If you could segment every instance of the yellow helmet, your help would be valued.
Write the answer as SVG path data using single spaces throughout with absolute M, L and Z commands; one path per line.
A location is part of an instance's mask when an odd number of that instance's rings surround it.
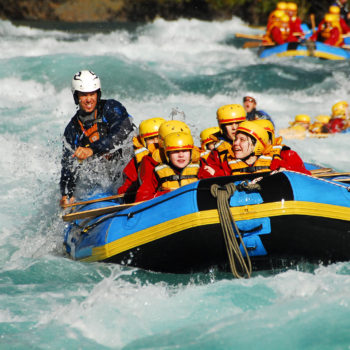
M 139 126 L 139 133 L 141 141 L 144 146 L 146 146 L 145 138 L 154 137 L 158 135 L 158 131 L 161 124 L 165 122 L 165 119 L 161 118 L 151 118 L 141 122 Z
M 290 19 L 290 17 L 288 15 L 284 14 L 283 16 L 278 19 L 283 23 L 287 23 L 285 24 L 289 23 Z
M 220 131 L 220 128 L 218 127 L 211 127 L 203 130 L 200 134 L 201 144 L 204 146 L 209 143 L 214 141 L 209 137 L 212 135 Z
M 190 134 L 183 132 L 174 132 L 165 136 L 164 143 L 164 149 L 167 160 L 169 162 L 168 152 L 174 151 L 185 150 L 192 150 L 194 147 L 194 142 L 192 137 L 191 134 Z
M 311 119 L 309 115 L 304 114 L 300 114 L 295 116 L 295 122 L 297 122 L 310 123 Z
M 298 8 L 297 4 L 293 2 L 289 2 L 288 4 L 287 2 L 287 10 L 290 11 L 297 11 L 298 9 Z
M 183 132 L 191 135 L 191 131 L 187 124 L 181 121 L 175 120 L 171 120 L 165 122 L 160 125 L 158 133 L 159 139 L 159 147 L 163 147 L 163 142 L 166 136 L 167 135 L 171 133 L 178 132 Z
M 275 129 L 273 124 L 270 120 L 264 119 L 258 119 L 253 121 L 255 123 L 256 123 L 264 128 L 267 132 L 272 145 L 275 141 Z
M 273 13 L 273 17 L 276 18 L 280 18 L 284 16 L 285 14 L 285 12 L 281 10 L 275 10 Z
M 340 7 L 338 6 L 330 6 L 329 9 L 329 13 L 331 14 L 340 15 Z
M 332 106 L 332 118 L 337 117 L 341 117 L 346 118 L 348 113 L 349 104 L 345 101 L 342 101 L 338 102 Z
M 329 22 L 333 23 L 335 22 L 339 22 L 339 16 L 335 14 L 329 13 L 327 13 L 324 17 L 325 22 Z
M 224 124 L 238 123 L 242 122 L 246 120 L 246 112 L 243 106 L 238 104 L 231 104 L 229 105 L 225 105 L 220 107 L 217 111 L 217 118 L 219 125 L 220 126 Z
M 255 122 L 251 121 L 246 121 L 241 123 L 238 127 L 236 131 L 236 135 L 237 134 L 241 132 L 246 134 L 250 136 L 255 139 L 256 143 L 255 142 L 254 154 L 257 155 L 261 155 L 266 147 L 268 143 L 269 137 L 267 131 L 260 125 Z
M 315 116 L 317 117 L 315 118 L 317 122 L 324 124 L 327 124 L 329 121 L 331 117 L 328 115 L 317 115 L 319 116 Z
M 281 10 L 286 10 L 287 8 L 287 3 L 285 2 L 278 2 L 276 6 L 276 9 Z

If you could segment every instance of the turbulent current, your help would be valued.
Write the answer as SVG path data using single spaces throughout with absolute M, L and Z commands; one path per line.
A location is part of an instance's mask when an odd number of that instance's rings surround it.
M 93 70 L 101 77 L 103 98 L 114 98 L 122 102 L 137 123 L 149 117 L 182 118 L 190 125 L 198 143 L 201 129 L 216 125 L 216 111 L 222 104 L 241 103 L 244 94 L 255 95 L 259 107 L 271 114 L 277 129 L 286 127 L 296 114 L 329 114 L 334 103 L 341 100 L 350 101 L 350 67 L 348 61 L 329 61 L 312 58 L 299 59 L 285 58 L 259 59 L 254 51 L 242 49 L 243 40 L 234 38 L 234 32 L 259 33 L 235 18 L 225 22 L 203 22 L 195 20 L 157 21 L 148 25 L 128 26 L 97 25 L 56 28 L 49 24 L 37 28 L 0 21 L 0 163 L 1 167 L 0 196 L 0 349 L 350 349 L 350 263 L 339 263 L 327 266 L 302 264 L 289 269 L 256 273 L 248 280 L 238 280 L 214 270 L 207 274 L 179 275 L 162 274 L 108 264 L 75 262 L 65 257 L 62 243 L 64 227 L 58 205 L 62 133 L 76 110 L 69 85 L 75 72 L 84 69 Z M 342 134 L 323 139 L 290 140 L 286 143 L 299 153 L 304 160 L 342 171 L 350 171 L 350 135 Z

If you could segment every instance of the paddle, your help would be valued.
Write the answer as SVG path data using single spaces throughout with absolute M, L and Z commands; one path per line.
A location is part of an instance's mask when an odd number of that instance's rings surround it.
M 310 18 L 312 29 L 312 31 L 315 32 L 316 28 L 315 16 L 316 15 L 312 14 L 311 13 Z
M 350 174 L 350 172 L 330 172 L 328 173 L 323 173 L 317 174 L 313 174 L 313 176 L 318 177 L 327 177 L 344 176 L 349 176 Z
M 124 196 L 124 194 L 120 194 L 122 195 L 115 195 L 107 197 L 97 198 L 98 199 L 84 201 L 67 204 L 62 207 L 65 208 L 81 205 L 89 204 L 98 202 L 111 200 L 119 198 L 123 198 Z
M 70 213 L 62 216 L 63 221 L 67 222 L 86 218 L 90 218 L 116 212 L 121 211 L 130 207 L 131 207 L 144 202 L 137 202 L 135 203 L 118 205 L 114 206 L 110 206 L 106 207 L 83 211 Z
M 343 179 L 333 179 L 333 181 L 340 182 L 350 182 L 350 178 L 347 178 Z
M 273 46 L 276 44 L 272 43 L 268 43 L 254 42 L 246 42 L 243 44 L 243 48 L 252 48 L 264 46 Z
M 318 169 L 314 169 L 309 171 L 313 174 L 312 175 L 318 174 L 325 173 L 327 173 L 333 171 L 333 169 L 331 168 L 320 168 Z
M 256 40 L 263 40 L 263 35 L 246 34 L 242 33 L 237 33 L 234 35 L 238 38 L 242 38 Z

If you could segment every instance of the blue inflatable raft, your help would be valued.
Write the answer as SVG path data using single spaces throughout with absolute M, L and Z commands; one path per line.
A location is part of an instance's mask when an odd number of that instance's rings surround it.
M 262 49 L 259 53 L 259 58 L 265 58 L 273 56 L 284 57 L 316 57 L 324 59 L 335 60 L 342 60 L 350 58 L 350 52 L 340 47 L 331 46 L 320 42 L 308 42 L 302 43 L 290 42 L 292 43 L 287 43 L 270 47 L 266 47 Z
M 246 260 L 247 251 L 254 270 L 274 268 L 278 262 L 299 261 L 323 262 L 350 261 L 350 188 L 347 184 L 318 178 L 293 172 L 285 172 L 271 175 L 265 175 L 258 183 L 261 188 L 252 190 L 239 185 L 246 180 L 252 179 L 258 175 L 224 177 L 202 180 L 146 202 L 118 211 L 118 204 L 107 201 L 86 205 L 79 208 L 77 212 L 106 207 L 112 207 L 112 212 L 93 218 L 87 218 L 71 221 L 67 226 L 64 241 L 68 255 L 75 260 L 90 262 L 100 261 L 116 263 L 160 272 L 183 273 L 206 271 L 213 267 L 229 271 L 228 256 L 218 211 L 218 204 L 211 191 L 214 184 L 221 186 L 231 183 L 237 184 L 237 189 L 229 199 L 230 210 L 242 237 L 246 249 L 240 244 L 241 252 Z

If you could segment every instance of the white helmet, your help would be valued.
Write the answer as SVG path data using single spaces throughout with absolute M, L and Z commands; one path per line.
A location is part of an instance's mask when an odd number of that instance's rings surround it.
M 72 81 L 72 85 L 71 87 L 75 103 L 78 104 L 78 98 L 76 92 L 92 92 L 97 91 L 99 92 L 99 96 L 100 98 L 101 83 L 99 78 L 94 72 L 87 70 L 83 70 L 81 71 L 76 73 L 73 78 Z

